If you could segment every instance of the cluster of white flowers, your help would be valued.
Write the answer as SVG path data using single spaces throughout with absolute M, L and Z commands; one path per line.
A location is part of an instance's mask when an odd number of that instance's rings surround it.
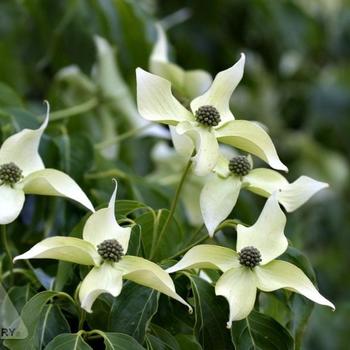
M 37 258 L 56 259 L 85 265 L 94 266 L 82 282 L 79 289 L 79 297 L 82 307 L 90 313 L 92 305 L 98 296 L 103 293 L 109 293 L 114 296 L 120 295 L 122 287 L 122 279 L 128 279 L 148 287 L 153 288 L 185 304 L 191 311 L 191 306 L 176 293 L 174 284 L 169 274 L 156 264 L 140 257 L 126 255 L 132 227 L 120 227 L 115 218 L 115 207 L 117 182 L 108 207 L 96 211 L 88 198 L 75 181 L 62 172 L 54 169 L 46 169 L 38 152 L 40 140 L 49 120 L 49 106 L 46 117 L 41 127 L 36 130 L 25 129 L 5 140 L 0 149 L 0 224 L 4 225 L 13 222 L 21 212 L 24 202 L 24 193 L 33 194 L 59 196 L 69 198 L 83 205 L 92 212 L 84 227 L 82 239 L 71 237 L 56 236 L 45 239 L 35 245 L 28 251 L 21 255 L 15 257 L 14 261 Z
M 268 199 L 256 223 L 249 227 L 237 225 L 237 251 L 213 244 L 204 244 L 193 247 L 176 264 L 165 271 L 156 264 L 140 257 L 126 255 L 132 227 L 121 227 L 115 218 L 116 185 L 107 208 L 95 211 L 90 201 L 77 184 L 67 175 L 57 170 L 45 168 L 38 152 L 40 139 L 48 123 L 49 110 L 42 126 L 36 130 L 24 130 L 8 138 L 0 148 L 0 224 L 7 224 L 15 220 L 23 207 L 25 193 L 62 196 L 75 200 L 90 210 L 92 214 L 85 223 L 82 239 L 58 236 L 45 239 L 13 260 L 40 258 L 56 259 L 93 266 L 79 287 L 79 296 L 82 308 L 90 312 L 94 302 L 99 295 L 106 292 L 116 296 L 120 294 L 124 278 L 157 290 L 192 308 L 185 300 L 176 293 L 174 284 L 169 274 L 180 270 L 192 268 L 214 268 L 224 272 L 215 285 L 216 294 L 227 298 L 230 309 L 228 328 L 234 321 L 246 318 L 254 307 L 257 290 L 268 292 L 283 288 L 302 294 L 314 302 L 329 306 L 334 309 L 334 305 L 321 295 L 301 269 L 290 263 L 276 259 L 287 250 L 288 242 L 284 234 L 286 217 L 280 205 L 288 212 L 294 211 L 327 184 L 302 176 L 291 183 L 276 170 L 287 171 L 287 167 L 280 161 L 274 145 L 264 127 L 256 122 L 235 119 L 229 107 L 230 97 L 243 76 L 245 57 L 243 53 L 235 65 L 217 74 L 213 81 L 208 73 L 200 70 L 185 71 L 168 60 L 165 32 L 158 26 L 158 40 L 151 56 L 150 73 L 140 68 L 136 69 L 138 111 L 144 119 L 169 125 L 174 146 L 185 165 L 188 160 L 192 165 L 192 178 L 201 178 L 196 183 L 198 196 L 194 196 L 189 187 L 188 199 L 196 202 L 209 235 L 213 236 L 220 223 L 230 214 L 235 205 L 241 189 L 247 189 Z M 243 155 L 236 154 L 229 159 L 218 143 L 223 143 L 248 153 Z M 253 168 L 252 156 L 256 156 L 264 161 L 273 169 Z M 99 45 L 105 48 L 103 39 L 96 39 Z
M 199 70 L 185 71 L 168 60 L 166 36 L 161 26 L 158 26 L 158 40 L 151 55 L 150 68 L 153 74 L 137 69 L 137 95 L 139 112 L 147 120 L 168 124 L 171 129 L 174 148 L 186 159 L 192 157 L 193 167 L 193 174 L 204 177 L 203 186 L 198 197 L 191 193 L 192 199 L 198 201 L 203 220 L 211 237 L 219 224 L 230 214 L 236 203 L 240 190 L 244 188 L 268 198 L 262 211 L 254 226 L 248 227 L 237 225 L 237 251 L 215 245 L 198 245 L 189 250 L 178 263 L 166 271 L 171 272 L 192 268 L 209 268 L 222 270 L 223 274 L 216 283 L 215 288 L 216 294 L 223 296 L 228 300 L 230 311 L 228 327 L 231 327 L 233 321 L 242 319 L 248 316 L 254 306 L 257 290 L 272 291 L 283 288 L 298 292 L 317 303 L 329 306 L 334 309 L 334 305 L 320 294 L 302 270 L 290 263 L 275 259 L 284 253 L 289 245 L 284 233 L 286 218 L 280 207 L 281 204 L 288 213 L 296 210 L 316 193 L 329 185 L 303 175 L 291 183 L 276 170 L 261 168 L 253 169 L 252 155 L 259 157 L 274 169 L 288 171 L 287 167 L 280 161 L 273 143 L 264 128 L 259 123 L 235 119 L 230 110 L 230 98 L 243 76 L 245 57 L 242 53 L 239 61 L 230 68 L 218 73 L 213 81 L 208 73 Z M 218 141 L 247 152 L 247 156 L 235 154 L 230 160 L 218 145 Z

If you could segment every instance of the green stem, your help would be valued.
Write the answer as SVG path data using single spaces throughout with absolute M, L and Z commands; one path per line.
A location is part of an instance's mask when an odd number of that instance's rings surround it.
M 183 187 L 185 180 L 188 174 L 192 164 L 192 160 L 190 159 L 187 164 L 181 178 L 176 190 L 175 196 L 170 208 L 169 213 L 160 233 L 158 237 L 158 243 L 156 248 L 158 247 L 159 243 L 161 240 L 163 235 L 166 231 L 170 223 L 173 218 L 177 205 L 181 191 Z M 151 258 L 153 257 L 152 255 Z
M 78 105 L 68 108 L 53 112 L 50 115 L 50 122 L 60 120 L 67 118 L 87 112 L 93 109 L 97 106 L 99 102 L 97 98 L 95 97 Z
M 179 256 L 186 252 L 190 249 L 199 244 L 207 240 L 207 239 L 211 239 L 210 238 L 207 233 L 206 235 L 197 240 L 196 242 L 192 243 L 172 256 L 171 256 L 168 258 L 169 260 L 174 259 Z M 195 232 L 193 236 L 196 236 L 199 232 L 203 230 L 205 226 L 203 225 L 199 227 L 199 229 Z
M 11 251 L 9 246 L 7 238 L 7 234 L 6 225 L 1 225 L 1 237 L 5 251 L 9 260 L 10 281 L 10 284 L 13 285 L 14 281 L 13 267 L 13 263 Z
M 79 330 L 83 330 L 84 323 L 86 318 L 86 311 L 83 309 L 81 309 L 80 317 L 79 322 L 78 328 Z
M 224 221 L 216 228 L 215 233 L 227 227 L 236 229 L 238 224 L 242 224 L 243 225 L 241 221 L 234 219 L 229 219 Z
M 139 134 L 140 133 L 152 126 L 152 124 L 149 124 L 143 127 L 137 128 L 135 128 L 130 130 L 120 135 L 118 135 L 105 141 L 95 144 L 94 147 L 95 149 L 100 150 L 108 147 L 114 145 L 114 144 L 125 140 Z

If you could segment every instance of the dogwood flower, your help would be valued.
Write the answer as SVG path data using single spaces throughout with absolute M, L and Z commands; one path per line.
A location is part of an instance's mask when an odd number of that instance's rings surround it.
M 20 213 L 24 204 L 25 194 L 32 194 L 60 196 L 72 199 L 78 202 L 93 212 L 94 210 L 93 206 L 85 194 L 72 178 L 60 171 L 53 169 L 46 169 L 38 152 L 40 140 L 43 133 L 48 124 L 49 116 L 49 106 L 47 103 L 47 113 L 43 123 L 37 130 L 25 129 L 11 136 L 4 141 L 0 149 L 0 224 L 6 224 L 10 223 L 16 219 Z
M 319 304 L 325 305 L 335 309 L 334 305 L 321 295 L 301 269 L 288 262 L 275 259 L 287 250 L 288 242 L 284 234 L 284 229 L 286 222 L 286 218 L 279 205 L 276 196 L 272 194 L 267 201 L 264 208 L 255 224 L 249 228 L 242 225 L 237 225 L 237 243 L 236 248 L 237 252 L 231 249 L 214 245 L 198 245 L 189 250 L 178 263 L 166 270 L 170 273 L 188 268 L 208 268 L 221 270 L 223 273 L 216 283 L 215 288 L 216 295 L 225 297 L 229 304 L 230 313 L 227 327 L 231 328 L 232 322 L 246 318 L 253 309 L 258 289 L 265 292 L 274 291 L 283 288 L 296 292 Z
M 250 156 L 233 156 L 229 162 L 224 156 L 220 155 L 219 161 L 214 169 L 212 176 L 207 180 L 200 194 L 200 206 L 204 222 L 208 230 L 209 235 L 213 236 L 215 230 L 219 223 L 225 219 L 230 214 L 236 203 L 241 189 L 243 188 L 262 196 L 269 197 L 272 193 L 276 192 L 276 197 L 279 202 L 288 212 L 292 212 L 302 205 L 316 193 L 322 189 L 328 187 L 327 183 L 317 181 L 307 176 L 302 176 L 290 184 L 286 178 L 279 173 L 271 169 L 260 168 L 252 169 L 252 160 Z M 216 198 L 220 198 L 219 202 Z
M 128 245 L 131 233 L 131 227 L 121 227 L 117 222 L 115 216 L 115 204 L 117 188 L 117 182 L 107 208 L 100 209 L 91 215 L 86 222 L 83 231 L 83 239 L 58 236 L 48 238 L 38 243 L 25 253 L 16 257 L 14 261 L 22 259 L 36 259 L 40 258 L 55 259 L 86 265 L 92 265 L 93 267 L 81 283 L 79 291 L 80 306 L 88 312 L 92 312 L 91 307 L 99 295 L 103 293 L 109 293 L 115 297 L 119 295 L 123 285 L 122 280 L 127 279 L 137 283 L 157 290 L 175 299 L 192 309 L 176 292 L 174 284 L 168 273 L 154 263 L 140 257 L 127 255 Z
M 191 111 L 187 109 L 172 95 L 171 84 L 168 80 L 147 72 L 140 68 L 136 69 L 137 83 L 137 101 L 139 112 L 146 120 L 153 121 L 175 126 L 177 134 L 188 136 L 192 141 L 196 150 L 196 154 L 192 159 L 194 163 L 194 170 L 196 174 L 202 176 L 208 174 L 216 165 L 219 155 L 218 141 L 240 148 L 259 157 L 268 163 L 273 168 L 281 170 L 287 170 L 286 166 L 280 161 L 275 148 L 269 136 L 261 126 L 253 122 L 242 120 L 235 120 L 229 108 L 229 101 L 232 93 L 240 81 L 243 75 L 245 57 L 242 53 L 240 60 L 230 68 L 217 74 L 212 84 L 206 92 L 192 100 L 190 104 Z

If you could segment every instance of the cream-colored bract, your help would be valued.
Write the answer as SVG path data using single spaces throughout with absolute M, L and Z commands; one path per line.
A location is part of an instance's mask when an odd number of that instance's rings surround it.
M 177 64 L 170 62 L 168 55 L 168 44 L 166 34 L 163 28 L 160 24 L 156 24 L 157 36 L 157 40 L 153 48 L 150 58 L 149 66 L 150 72 L 166 79 L 171 82 L 172 87 L 176 95 L 186 100 L 189 99 L 191 100 L 205 92 L 210 86 L 212 82 L 212 76 L 206 71 L 197 69 L 195 70 L 185 70 Z
M 230 313 L 227 325 L 230 329 L 233 322 L 247 317 L 254 307 L 257 289 L 268 292 L 283 288 L 296 292 L 319 304 L 325 305 L 335 309 L 334 305 L 320 294 L 302 270 L 290 263 L 275 259 L 287 249 L 288 243 L 284 233 L 286 218 L 280 207 L 275 194 L 269 197 L 256 223 L 249 228 L 242 225 L 237 225 L 237 252 L 232 249 L 211 245 L 199 245 L 189 250 L 177 264 L 167 269 L 169 273 L 190 268 L 211 268 L 223 271 L 222 275 L 217 282 L 215 288 L 216 294 L 225 297 L 229 303 Z M 261 254 L 262 262 L 254 268 L 249 268 L 240 264 L 236 253 L 249 246 L 255 247 Z
M 24 193 L 33 194 L 59 196 L 69 198 L 81 204 L 91 211 L 94 211 L 93 206 L 88 198 L 75 181 L 63 172 L 53 169 L 46 169 L 42 160 L 38 152 L 39 145 L 42 135 L 48 124 L 49 118 L 49 105 L 47 101 L 47 111 L 45 119 L 42 125 L 37 130 L 25 129 L 11 136 L 5 140 L 0 149 L 0 166 L 9 163 L 14 163 L 22 170 L 23 178 L 17 183 L 11 186 L 6 184 L 0 184 L 0 224 L 8 224 L 15 220 L 21 212 L 24 202 Z
M 14 261 L 25 259 L 31 259 L 44 258 L 61 260 L 86 265 L 92 265 L 93 267 L 81 284 L 79 291 L 79 297 L 82 308 L 89 312 L 92 312 L 91 308 L 94 302 L 101 293 L 109 293 L 114 296 L 118 296 L 122 288 L 122 279 L 128 279 L 140 284 L 157 290 L 177 300 L 185 305 L 191 310 L 191 307 L 176 293 L 174 284 L 168 273 L 162 269 L 156 264 L 140 257 L 124 255 L 119 262 L 104 261 L 97 251 L 97 246 L 105 240 L 115 239 L 119 242 L 125 254 L 127 252 L 131 231 L 131 227 L 121 227 L 117 222 L 115 218 L 115 203 L 117 188 L 117 182 L 115 188 L 107 208 L 103 208 L 93 213 L 86 222 L 83 231 L 83 239 L 68 237 L 50 237 L 40 242 L 23 254 L 15 257 Z
M 276 191 L 276 197 L 281 205 L 289 212 L 296 210 L 320 190 L 329 187 L 327 183 L 317 181 L 307 176 L 301 176 L 296 181 L 289 183 L 286 178 L 279 173 L 271 169 L 259 168 L 253 169 L 246 175 L 241 177 L 235 175 L 230 172 L 228 167 L 229 161 L 221 154 L 211 177 L 209 177 L 202 189 L 200 196 L 200 204 L 203 220 L 207 228 L 209 235 L 213 236 L 216 228 L 231 212 L 235 205 L 242 187 L 261 196 L 267 197 Z M 252 165 L 251 157 L 249 157 L 251 163 Z M 219 202 L 216 198 L 220 198 Z
M 176 132 L 180 135 L 185 135 L 192 140 L 196 153 L 193 159 L 195 173 L 200 176 L 207 175 L 216 165 L 219 155 L 218 141 L 229 144 L 256 155 L 268 163 L 273 168 L 286 171 L 287 167 L 280 161 L 275 148 L 269 136 L 263 128 L 256 123 L 242 120 L 235 120 L 230 110 L 229 103 L 232 93 L 240 81 L 243 75 L 245 57 L 242 53 L 238 62 L 231 67 L 217 74 L 211 85 L 203 94 L 194 98 L 190 103 L 191 111 L 187 109 L 173 96 L 172 92 L 173 73 L 170 81 L 160 76 L 149 73 L 140 68 L 136 69 L 137 87 L 137 101 L 139 113 L 147 120 L 167 124 L 176 127 Z M 216 108 L 220 115 L 221 121 L 217 126 L 209 127 L 202 125 L 196 121 L 194 114 L 201 106 L 210 105 Z M 166 55 L 158 53 L 153 61 L 152 71 L 157 71 L 154 67 Z M 169 77 L 162 68 L 161 75 Z M 164 45 L 159 45 L 163 50 Z

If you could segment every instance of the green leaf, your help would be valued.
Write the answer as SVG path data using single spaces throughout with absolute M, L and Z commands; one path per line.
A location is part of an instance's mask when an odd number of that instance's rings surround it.
M 181 350 L 202 350 L 202 348 L 200 344 L 198 342 L 194 335 L 182 334 L 177 334 L 175 337 L 179 345 Z
M 185 246 L 187 239 L 188 239 L 175 219 L 170 222 L 166 231 L 162 232 L 162 228 L 164 225 L 169 214 L 169 210 L 158 210 L 155 215 L 151 212 L 148 212 L 140 216 L 135 220 L 142 228 L 142 241 L 145 257 L 155 261 L 161 261 L 176 255 Z
M 40 315 L 40 318 L 38 322 L 38 326 L 36 331 L 37 335 L 36 336 L 40 341 L 38 345 L 40 349 L 41 348 L 48 344 L 48 343 L 58 335 L 64 333 L 69 333 L 71 330 L 68 322 L 60 309 L 56 304 L 45 305 Z
M 27 329 L 28 333 L 28 337 L 24 339 L 8 339 L 4 341 L 4 344 L 12 350 L 35 350 L 40 348 L 39 345 L 41 342 L 38 331 L 42 325 L 42 312 L 44 312 L 47 303 L 54 298 L 62 298 L 70 300 L 74 303 L 73 299 L 68 295 L 64 293 L 49 291 L 45 291 L 35 295 L 34 297 L 29 300 L 23 308 L 21 314 L 21 318 L 25 325 Z
M 104 341 L 106 348 L 104 349 L 109 350 L 140 350 L 144 349 L 135 339 L 130 336 L 126 334 L 108 332 L 94 331 L 99 334 L 104 338 Z
M 140 255 L 141 245 L 141 229 L 139 225 L 136 225 L 132 227 L 132 231 L 130 237 L 128 248 L 127 255 L 132 255 L 136 256 Z
M 109 319 L 114 299 L 113 296 L 107 293 L 103 293 L 94 303 L 93 306 L 93 313 L 86 314 L 86 319 L 88 323 L 90 328 L 95 329 L 107 330 L 108 326 L 108 322 L 105 321 Z
M 45 348 L 45 350 L 68 350 L 66 349 L 75 350 L 92 350 L 92 348 L 86 343 L 82 337 L 83 332 L 79 332 L 75 334 L 61 334 L 55 337 Z
M 15 286 L 11 288 L 8 292 L 8 296 L 13 304 L 16 308 L 19 313 L 20 313 L 24 306 L 29 300 L 31 298 L 35 295 L 35 290 L 31 288 L 30 284 L 28 284 L 24 286 Z
M 294 350 L 294 342 L 292 337 L 288 330 L 286 329 L 271 317 L 263 314 L 256 311 L 252 311 L 248 318 L 237 322 L 234 322 L 231 329 L 232 342 L 234 343 L 236 350 L 240 350 L 259 349 L 263 350 L 267 349 L 290 350 Z
M 154 340 L 157 339 L 156 343 L 157 345 L 152 347 L 156 348 L 160 345 L 162 346 L 161 349 L 181 350 L 180 349 L 179 345 L 175 337 L 169 332 L 165 329 L 155 324 L 151 324 L 150 329 L 150 330 L 152 334 L 147 334 L 147 338 L 152 344 Z
M 138 201 L 130 200 L 117 200 L 115 205 L 116 209 L 116 214 L 118 218 L 123 217 L 129 216 L 132 213 L 140 209 L 144 209 L 148 207 L 144 204 Z
M 94 320 L 94 316 L 95 311 L 98 312 L 98 308 L 102 309 L 102 305 L 98 306 L 97 302 L 93 307 L 94 314 L 88 315 L 88 324 L 103 330 L 111 332 L 125 333 L 131 336 L 141 343 L 143 342 L 146 331 L 152 318 L 157 311 L 159 294 L 155 290 L 141 286 L 129 281 L 124 284 L 121 294 L 118 297 L 114 298 L 112 304 L 109 308 L 109 314 L 106 313 L 107 309 L 103 307 L 104 309 L 105 318 L 99 318 L 102 322 L 101 324 L 97 324 Z
M 162 340 L 151 334 L 148 334 L 146 337 L 146 341 L 145 341 L 147 346 L 147 350 L 174 350 L 174 348 L 170 346 L 165 342 Z
M 74 279 L 75 276 L 74 271 L 74 265 L 75 264 L 64 261 L 59 261 L 56 276 L 54 282 L 54 290 L 57 291 L 63 291 L 63 289 L 70 281 Z
M 213 286 L 206 281 L 195 275 L 185 274 L 190 279 L 192 291 L 193 291 L 195 306 L 195 333 L 204 349 L 212 350 L 221 349 L 231 349 L 232 347 L 229 330 L 227 330 L 226 325 L 229 313 L 228 306 L 225 300 L 216 296 Z
M 302 343 L 302 339 L 309 319 L 314 308 L 314 303 L 299 294 L 293 293 L 291 296 L 290 304 L 293 311 L 294 311 L 292 316 L 290 319 L 290 328 L 293 335 L 295 339 L 295 348 L 300 349 Z M 308 276 L 313 283 L 316 284 L 316 278 L 314 270 L 310 262 L 306 256 L 302 254 L 299 250 L 293 247 L 289 246 L 287 250 L 283 256 L 285 260 L 287 260 L 302 269 L 304 273 Z

